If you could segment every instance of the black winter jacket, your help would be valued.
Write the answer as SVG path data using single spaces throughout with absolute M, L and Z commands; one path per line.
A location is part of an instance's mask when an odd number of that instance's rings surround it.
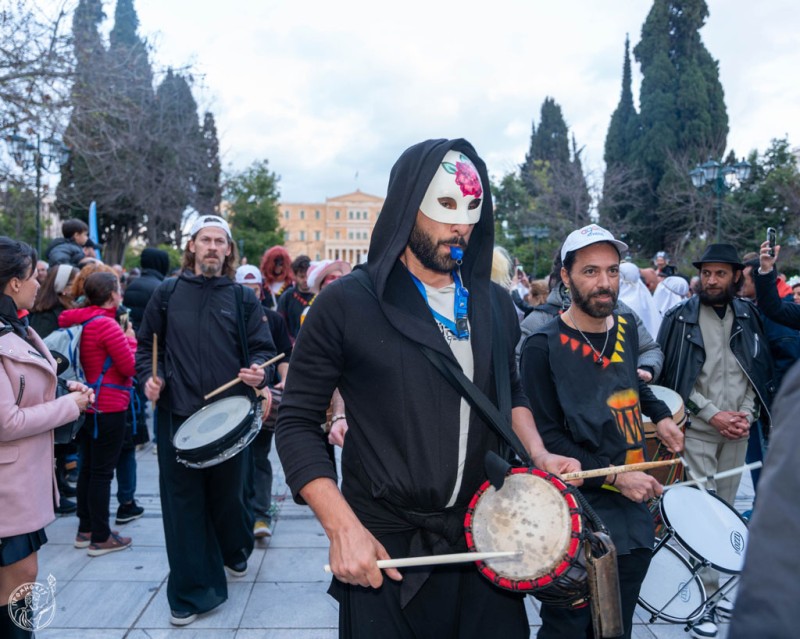
M 227 277 L 208 278 L 185 271 L 180 275 L 169 299 L 165 318 L 162 309 L 163 299 L 172 277 L 161 284 L 147 305 L 137 340 L 136 366 L 138 379 L 146 381 L 152 376 L 152 346 L 154 333 L 158 334 L 158 375 L 167 382 L 158 404 L 181 417 L 190 416 L 207 403 L 203 396 L 236 377 L 242 362 L 234 286 L 239 286 Z M 248 365 L 262 363 L 275 356 L 275 348 L 262 307 L 251 290 L 243 287 L 249 360 Z M 210 400 L 215 401 L 225 397 L 251 394 L 247 386 L 240 383 Z M 265 382 L 271 382 L 274 372 L 274 366 L 269 366 Z
M 56 238 L 49 246 L 46 251 L 46 258 L 49 262 L 49 266 L 52 267 L 58 264 L 70 264 L 80 268 L 80 263 L 85 257 L 83 250 L 76 242 L 63 238 Z
M 699 296 L 694 296 L 688 300 L 670 309 L 664 317 L 657 340 L 664 354 L 664 365 L 659 383 L 677 392 L 686 403 L 705 362 L 705 350 L 699 323 Z M 747 300 L 736 298 L 731 302 L 735 317 L 729 342 L 732 352 L 756 391 L 762 424 L 769 427 L 771 419 L 768 408 L 775 391 L 773 364 L 762 322 L 754 305 Z

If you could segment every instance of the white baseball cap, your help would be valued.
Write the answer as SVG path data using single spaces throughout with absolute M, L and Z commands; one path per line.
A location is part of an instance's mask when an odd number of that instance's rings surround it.
M 263 277 L 260 271 L 255 265 L 241 265 L 236 269 L 235 278 L 235 282 L 241 284 L 263 284 Z
M 628 245 L 623 242 L 618 240 L 607 230 L 596 224 L 590 224 L 569 234 L 561 248 L 561 258 L 563 262 L 569 252 L 576 251 L 596 243 L 603 242 L 608 242 L 614 245 L 621 254 L 628 250 Z
M 229 225 L 224 219 L 218 216 L 210 215 L 200 215 L 194 222 L 190 230 L 190 237 L 194 238 L 199 231 L 208 227 L 215 227 L 223 229 L 231 241 L 232 237 Z

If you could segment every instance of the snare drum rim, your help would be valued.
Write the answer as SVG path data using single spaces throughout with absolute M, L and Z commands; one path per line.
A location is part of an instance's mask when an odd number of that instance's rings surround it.
M 659 502 L 659 512 L 670 533 L 680 544 L 684 548 L 695 558 L 708 562 L 708 565 L 718 571 L 726 574 L 735 575 L 741 574 L 742 570 L 734 571 L 727 567 L 716 564 L 712 562 L 685 540 L 669 520 L 669 518 L 664 507 L 664 495 Z M 720 502 L 742 522 L 749 535 L 749 524 L 741 515 L 737 510 L 713 492 L 704 491 L 708 496 L 712 497 Z M 685 486 L 684 488 L 701 491 L 701 489 L 694 486 Z M 741 565 L 744 566 L 744 558 Z
M 173 437 L 172 443 L 178 457 L 188 462 L 195 463 L 206 461 L 215 457 L 229 448 L 252 428 L 252 422 L 255 416 L 260 400 L 252 401 L 242 398 L 250 402 L 250 408 L 238 425 L 222 437 L 197 448 L 183 449 L 176 444 L 182 428 L 186 425 L 186 421 L 180 426 Z M 203 407 L 189 418 L 196 416 L 209 409 L 219 402 L 214 402 Z M 218 401 L 224 401 L 232 398 L 226 398 Z
M 540 590 L 550 585 L 574 565 L 574 559 L 581 549 L 584 535 L 582 510 L 576 498 L 570 491 L 567 485 L 556 476 L 534 468 L 512 468 L 505 477 L 515 474 L 530 474 L 549 481 L 561 492 L 568 506 L 570 526 L 570 539 L 567 549 L 554 569 L 545 575 L 532 580 L 518 580 L 503 576 L 483 561 L 475 562 L 480 572 L 496 585 L 507 590 L 525 592 Z M 470 501 L 464 521 L 466 543 L 470 552 L 477 552 L 472 532 L 472 523 L 476 506 L 491 485 L 488 480 L 483 483 Z

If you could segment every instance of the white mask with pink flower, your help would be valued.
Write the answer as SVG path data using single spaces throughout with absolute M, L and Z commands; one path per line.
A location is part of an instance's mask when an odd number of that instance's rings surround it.
M 476 168 L 467 156 L 457 151 L 451 150 L 446 153 L 431 182 L 420 205 L 421 212 L 432 220 L 447 224 L 476 224 L 480 218 L 483 195 L 482 184 Z

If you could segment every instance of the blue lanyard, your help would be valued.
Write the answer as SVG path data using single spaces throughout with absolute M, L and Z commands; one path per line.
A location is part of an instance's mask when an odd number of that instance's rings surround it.
M 469 339 L 469 333 L 467 317 L 469 292 L 466 288 L 462 286 L 458 271 L 454 270 L 452 274 L 455 286 L 454 314 L 455 322 L 444 316 L 439 313 L 430 306 L 424 286 L 418 278 L 409 272 L 414 282 L 424 299 L 435 319 L 439 322 L 451 333 L 459 340 L 464 340 Z

